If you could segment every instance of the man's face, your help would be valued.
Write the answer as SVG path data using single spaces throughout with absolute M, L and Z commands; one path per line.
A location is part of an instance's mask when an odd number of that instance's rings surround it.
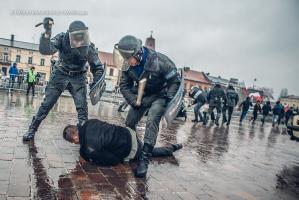
M 129 58 L 128 62 L 130 66 L 135 66 L 139 63 L 138 62 L 136 58 L 132 56 L 132 57 Z
M 66 137 L 65 139 L 70 142 L 75 144 L 79 144 L 80 143 L 79 140 L 79 133 L 77 127 L 78 126 L 71 126 L 67 128 L 66 133 Z
M 74 40 L 73 43 L 74 48 L 78 48 L 82 46 L 84 42 L 85 41 L 79 40 Z

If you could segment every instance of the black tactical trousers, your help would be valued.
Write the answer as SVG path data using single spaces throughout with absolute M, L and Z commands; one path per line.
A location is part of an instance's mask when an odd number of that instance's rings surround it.
M 73 98 L 76 108 L 78 115 L 78 120 L 80 124 L 88 119 L 88 113 L 87 100 L 86 96 L 87 94 L 87 90 L 85 81 L 86 75 L 84 74 L 79 74 L 75 76 L 70 76 L 61 71 L 55 68 L 51 75 L 50 80 L 46 88 L 45 93 L 45 97 L 34 119 L 41 121 L 46 118 L 49 112 L 57 101 L 62 92 L 66 89 L 69 91 Z
M 223 116 L 223 121 L 227 121 L 230 122 L 231 120 L 232 115 L 234 108 L 233 106 L 224 106 L 222 111 L 223 113 L 222 112 Z M 226 115 L 226 111 L 228 111 L 228 120 L 226 116 Z
M 217 120 L 219 120 L 220 116 L 221 116 L 222 108 L 221 104 L 213 104 L 211 105 L 210 103 L 209 107 L 208 112 L 209 115 L 213 115 L 212 114 L 215 108 L 217 112 L 216 119 Z
M 203 103 L 202 102 L 198 102 L 194 108 L 194 109 L 195 120 L 198 120 L 198 116 L 202 122 L 203 121 L 203 117 L 200 111 L 200 109 L 203 105 Z
M 165 99 L 159 98 L 152 103 L 150 107 L 144 107 L 142 106 L 138 109 L 131 107 L 128 113 L 125 124 L 126 126 L 132 128 L 130 129 L 136 130 L 136 127 L 138 123 L 141 119 L 145 112 L 148 110 L 148 114 L 146 124 L 146 128 L 144 138 L 144 143 L 146 143 L 152 146 L 152 147 L 155 146 L 157 137 L 159 130 L 159 124 L 161 119 L 164 114 L 166 107 L 166 103 Z
M 174 151 L 174 147 L 172 146 L 167 146 L 163 147 L 157 147 L 153 148 L 153 152 L 152 150 L 151 155 L 153 157 L 165 157 L 172 156 Z M 143 145 L 141 141 L 137 138 L 138 142 L 138 146 L 136 154 L 134 159 L 139 159 L 142 153 L 143 147 Z
M 28 95 L 30 91 L 30 87 L 32 90 L 32 94 L 34 97 L 35 93 L 35 83 L 33 82 L 28 82 L 27 93 L 26 94 Z

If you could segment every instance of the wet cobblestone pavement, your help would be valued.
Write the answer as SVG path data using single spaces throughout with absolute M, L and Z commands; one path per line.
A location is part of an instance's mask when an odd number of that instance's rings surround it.
M 89 164 L 80 159 L 79 152 L 79 146 L 71 144 L 63 140 L 62 131 L 67 123 L 76 124 L 76 112 L 71 98 L 62 97 L 41 125 L 38 131 L 34 142 L 22 143 L 22 134 L 27 130 L 28 124 L 41 102 L 41 98 L 33 98 L 17 93 L 10 95 L 4 92 L 0 92 L 0 199 L 18 199 L 22 200 L 31 199 L 171 199 L 222 199 L 284 199 L 288 200 L 299 199 L 298 194 L 299 176 L 295 177 L 295 183 L 294 188 L 280 187 L 279 177 L 288 169 L 298 169 L 299 163 L 299 144 L 290 140 L 284 128 L 272 128 L 268 123 L 262 128 L 259 123 L 252 127 L 246 120 L 241 127 L 235 117 L 229 129 L 224 126 L 218 128 L 210 125 L 204 126 L 200 123 L 195 124 L 190 121 L 193 116 L 189 116 L 188 121 L 178 120 L 168 129 L 163 128 L 159 135 L 158 146 L 167 145 L 167 141 L 174 143 L 184 143 L 184 149 L 174 153 L 175 157 L 154 159 L 150 163 L 147 179 L 136 179 L 131 171 L 136 167 L 134 163 L 130 165 L 120 164 L 114 167 L 101 167 Z M 90 118 L 96 118 L 123 125 L 126 113 L 117 113 L 117 105 L 102 102 L 94 107 L 90 106 Z M 139 134 L 144 133 L 144 123 L 140 122 L 138 130 Z

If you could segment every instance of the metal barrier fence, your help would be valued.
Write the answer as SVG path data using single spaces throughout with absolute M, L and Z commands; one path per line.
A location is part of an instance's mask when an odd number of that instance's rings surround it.
M 7 92 L 15 91 L 26 92 L 27 90 L 28 84 L 23 82 L 21 83 L 17 81 L 14 82 L 14 84 L 10 78 L 7 78 L 3 80 L 1 78 L 0 83 L 0 89 L 3 89 L 9 91 Z M 119 105 L 120 104 L 124 101 L 124 99 L 121 93 L 108 92 L 104 92 L 102 97 L 100 101 L 104 101 L 114 103 Z M 35 85 L 35 91 L 36 95 L 44 95 L 45 91 L 46 85 Z M 67 96 L 71 97 L 71 95 L 68 91 L 64 91 L 62 94 L 62 96 Z M 89 88 L 88 84 L 87 86 L 87 90 L 88 88 L 87 94 L 89 94 Z M 89 95 L 88 96 L 87 98 L 89 99 Z
M 17 80 L 19 79 L 14 79 L 17 81 L 13 81 L 13 80 L 9 78 L 4 78 L 6 79 L 1 79 L 0 84 L 0 89 L 4 89 L 9 91 L 10 93 L 12 90 L 17 91 L 27 91 L 28 84 L 23 81 L 21 82 Z M 36 94 L 40 94 L 44 93 L 45 87 L 44 85 L 37 85 L 39 84 L 35 85 L 35 92 Z

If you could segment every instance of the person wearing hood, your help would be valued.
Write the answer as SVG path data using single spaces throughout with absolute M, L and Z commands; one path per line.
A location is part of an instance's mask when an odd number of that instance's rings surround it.
M 9 73 L 10 77 L 9 82 L 9 87 L 12 88 L 14 87 L 15 80 L 18 74 L 19 74 L 18 71 L 17 67 L 17 63 L 13 63 L 13 64 L 9 69 Z

